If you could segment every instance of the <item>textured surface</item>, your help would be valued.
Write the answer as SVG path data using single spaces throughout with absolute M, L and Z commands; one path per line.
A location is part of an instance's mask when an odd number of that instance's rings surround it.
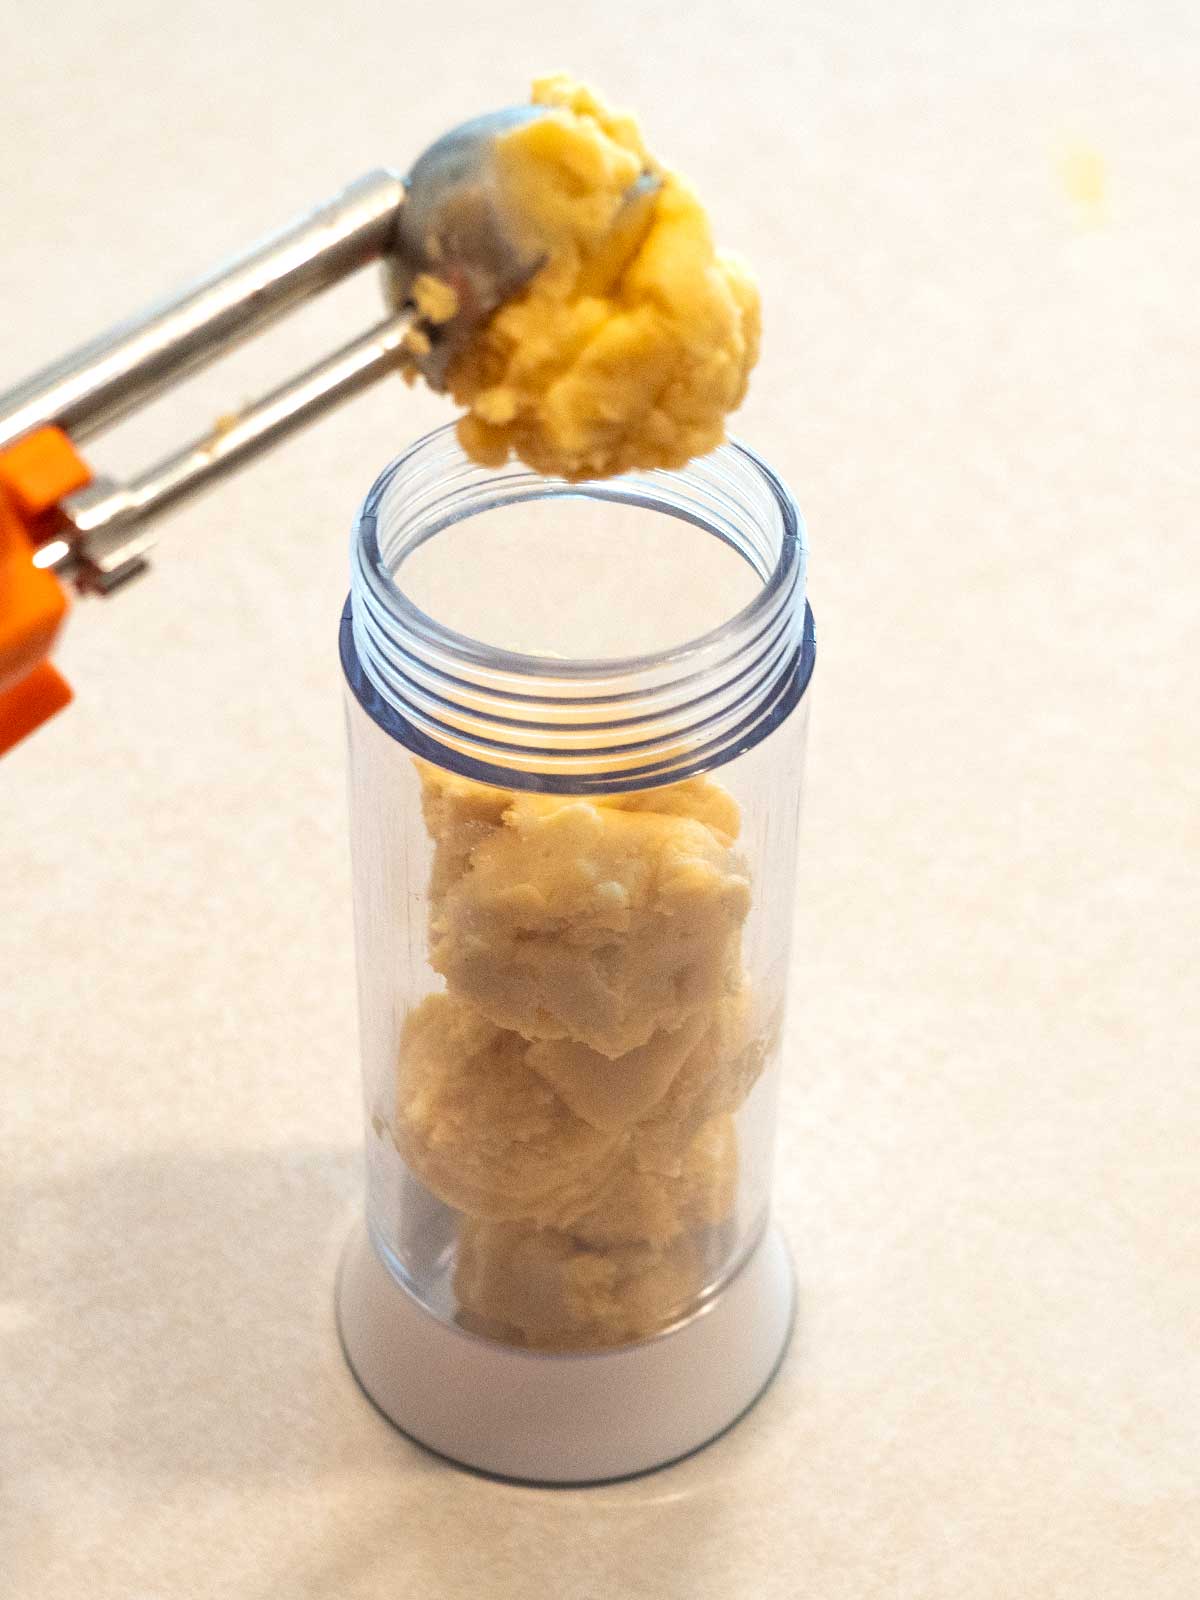
M 378 161 L 401 163 L 452 120 L 522 94 L 530 70 L 568 64 L 640 110 L 657 148 L 703 182 L 721 233 L 761 267 L 767 307 L 765 357 L 740 427 L 793 481 L 814 533 L 813 595 L 821 633 L 777 1199 L 803 1279 L 803 1322 L 779 1380 L 752 1416 L 712 1449 L 663 1475 L 597 1491 L 546 1493 L 477 1481 L 411 1448 L 369 1408 L 343 1367 L 332 1328 L 331 1274 L 359 1195 L 359 1121 L 335 627 L 351 508 L 392 448 L 446 414 L 436 400 L 384 389 L 172 522 L 154 576 L 110 605 L 80 608 L 62 657 L 80 701 L 2 766 L 0 1106 L 0 1591 L 24 1597 L 510 1597 L 825 1600 L 1193 1600 L 1200 1568 L 1200 916 L 1197 904 L 1197 323 L 1200 21 L 1192 4 L 774 4 L 520 8 L 336 6 L 65 3 L 41 17 L 28 7 L 6 54 L 2 360 L 12 379 Z M 196 383 L 197 425 L 263 381 L 260 355 Z M 305 355 L 376 311 L 367 290 L 313 312 Z M 95 450 L 106 465 L 179 435 L 169 415 Z M 1105 159 L 1108 199 L 1096 208 L 1091 150 Z M 297 353 L 274 341 L 277 374 Z

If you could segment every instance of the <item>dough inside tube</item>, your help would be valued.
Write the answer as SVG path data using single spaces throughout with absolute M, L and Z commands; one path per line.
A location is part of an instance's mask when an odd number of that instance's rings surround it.
M 763 1067 L 764 1048 L 750 1033 L 752 1004 L 741 955 L 741 930 L 750 905 L 751 887 L 737 844 L 739 809 L 721 784 L 704 777 L 635 794 L 583 800 L 526 794 L 488 787 L 417 761 L 425 823 L 434 848 L 429 897 L 431 960 L 446 986 L 413 1008 L 402 1031 L 396 1083 L 395 1141 L 412 1174 L 459 1216 L 454 1290 L 462 1324 L 488 1336 L 543 1349 L 604 1347 L 648 1336 L 687 1312 L 703 1289 L 736 1206 L 738 1160 L 735 1115 Z

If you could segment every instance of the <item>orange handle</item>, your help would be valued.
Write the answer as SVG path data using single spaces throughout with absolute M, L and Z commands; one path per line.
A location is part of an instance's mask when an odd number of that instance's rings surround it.
M 55 534 L 60 524 L 59 501 L 90 481 L 90 471 L 61 429 L 46 426 L 0 452 L 0 755 L 69 702 L 72 691 L 47 659 L 61 629 L 67 608 L 67 597 L 54 575 L 32 564 L 37 546 Z

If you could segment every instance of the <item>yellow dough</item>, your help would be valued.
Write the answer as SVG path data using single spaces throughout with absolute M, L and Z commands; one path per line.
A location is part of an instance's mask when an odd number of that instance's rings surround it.
M 447 887 L 464 873 L 475 848 L 501 826 L 504 813 L 513 802 L 513 794 L 509 790 L 487 786 L 448 772 L 417 759 L 415 763 L 420 779 L 422 812 L 427 830 L 434 844 L 434 859 L 429 889 L 431 901 L 437 903 Z
M 424 999 L 404 1027 L 397 1081 L 396 1143 L 415 1175 L 460 1217 L 454 1285 L 462 1325 L 487 1336 L 539 1348 L 597 1348 L 649 1335 L 684 1313 L 720 1266 L 729 1243 L 721 1230 L 735 1210 L 738 1168 L 735 1113 L 760 1073 L 768 1049 L 741 966 L 741 929 L 750 905 L 750 885 L 734 845 L 741 824 L 737 803 L 719 782 L 702 777 L 647 791 L 587 800 L 516 792 L 473 782 L 417 761 L 423 817 L 433 845 L 430 897 L 431 963 L 446 979 L 447 992 Z
M 579 800 L 549 811 L 523 805 L 519 797 L 505 814 L 503 826 L 474 849 L 468 871 L 447 890 L 431 924 L 431 963 L 449 985 L 497 1024 L 533 1039 L 570 1038 L 613 1058 L 647 1042 L 658 1029 L 674 1029 L 727 992 L 736 980 L 740 928 L 749 908 L 749 884 L 739 860 L 707 827 L 689 818 L 612 810 Z
M 704 1284 L 703 1256 L 693 1240 L 684 1236 L 666 1250 L 639 1244 L 593 1249 L 562 1232 L 532 1229 L 519 1224 L 467 1221 L 461 1227 L 454 1286 L 463 1322 L 488 1334 L 537 1348 L 558 1349 L 601 1347 L 627 1342 L 657 1331 L 686 1312 Z
M 562 74 L 536 81 L 531 99 L 550 113 L 516 128 L 497 141 L 497 168 L 503 211 L 527 225 L 527 244 L 548 258 L 524 291 L 500 307 L 449 369 L 448 388 L 467 411 L 457 430 L 465 451 L 483 464 L 498 465 L 514 454 L 538 472 L 579 480 L 637 469 L 678 467 L 724 441 L 726 415 L 741 403 L 760 342 L 760 302 L 753 279 L 741 259 L 715 249 L 705 212 L 691 186 L 649 155 L 634 118 L 613 112 L 590 90 Z
M 567 1229 L 573 1238 L 594 1247 L 640 1243 L 663 1247 L 684 1233 L 716 1226 L 727 1218 L 734 1208 L 738 1170 L 736 1131 L 732 1117 L 725 1114 L 704 1125 L 688 1147 L 675 1175 L 641 1171 L 629 1158 L 616 1168 L 585 1211 L 570 1219 Z
M 737 838 L 740 830 L 740 814 L 736 801 L 722 785 L 703 776 L 654 789 L 604 797 L 596 802 L 607 808 L 685 817 L 704 824 L 724 842 L 731 843 Z
M 673 1080 L 708 1029 L 708 1018 L 701 1012 L 672 1031 L 658 1031 L 644 1044 L 612 1060 L 583 1044 L 568 1040 L 538 1041 L 530 1046 L 526 1059 L 529 1066 L 548 1082 L 574 1113 L 600 1130 L 619 1133 L 648 1114 L 670 1089 Z
M 547 1220 L 583 1203 L 608 1176 L 619 1153 L 618 1140 L 576 1117 L 541 1078 L 524 1064 L 528 1044 L 520 1035 L 497 1029 L 467 1005 L 445 994 L 425 999 L 409 1018 L 402 1035 L 397 1089 L 396 1144 L 415 1175 L 446 1204 L 477 1217 L 497 1219 L 527 1218 Z
M 437 901 L 447 886 L 464 872 L 474 849 L 503 824 L 506 811 L 518 803 L 524 810 L 552 811 L 572 802 L 567 797 L 527 794 L 487 785 L 453 774 L 425 761 L 414 760 L 420 781 L 423 818 L 436 850 L 430 889 L 431 898 Z M 721 784 L 705 777 L 697 777 L 649 790 L 598 797 L 588 802 L 606 810 L 620 810 L 686 817 L 704 824 L 724 843 L 732 843 L 738 836 L 741 821 L 737 803 Z
M 708 1020 L 707 1029 L 680 1067 L 663 1098 L 632 1130 L 631 1156 L 636 1167 L 644 1172 L 674 1175 L 681 1172 L 685 1151 L 703 1125 L 718 1115 L 734 1112 L 740 1107 L 762 1070 L 766 1056 L 766 1041 L 749 1033 L 750 1013 L 748 988 L 744 988 L 722 1004 Z

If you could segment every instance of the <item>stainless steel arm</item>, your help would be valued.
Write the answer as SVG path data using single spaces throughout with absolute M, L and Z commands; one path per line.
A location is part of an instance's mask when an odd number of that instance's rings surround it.
M 107 593 L 141 570 L 154 540 L 147 524 L 164 509 L 183 500 L 399 367 L 412 316 L 408 310 L 385 320 L 326 359 L 219 424 L 213 430 L 122 486 L 101 478 L 65 500 L 61 507 L 75 533 L 44 548 L 38 563 L 76 581 L 81 587 Z
M 206 364 L 298 304 L 391 249 L 397 215 L 406 195 L 403 180 L 390 170 L 380 169 L 357 180 L 324 204 L 169 299 L 119 325 L 0 397 L 0 448 L 38 427 L 55 422 L 80 441 L 188 373 Z
M 74 579 L 79 587 L 107 593 L 144 568 L 151 543 L 148 525 L 157 515 L 392 370 L 405 366 L 441 390 L 448 365 L 496 309 L 537 271 L 544 253 L 530 247 L 520 220 L 505 210 L 495 172 L 495 145 L 500 136 L 545 110 L 518 106 L 477 118 L 437 140 L 403 179 L 388 168 L 369 173 L 305 216 L 179 293 L 103 335 L 0 397 L 0 449 L 42 426 L 57 424 L 79 442 L 222 354 L 317 293 L 380 257 L 390 265 L 386 297 L 395 313 L 322 362 L 215 426 L 210 432 L 123 485 L 101 477 L 61 503 L 61 536 L 44 542 L 33 557 L 35 564 Z M 449 279 L 458 309 L 439 323 L 419 312 L 414 286 L 425 271 Z

